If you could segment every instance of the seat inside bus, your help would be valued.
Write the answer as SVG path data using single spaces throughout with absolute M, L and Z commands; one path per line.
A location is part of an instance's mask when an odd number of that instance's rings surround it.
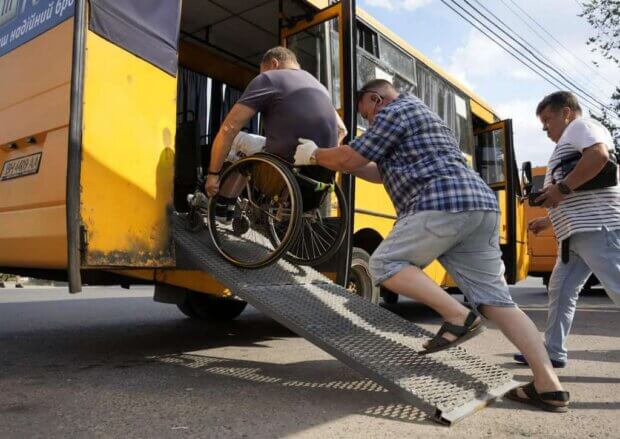
M 248 82 L 259 72 L 260 62 L 265 51 L 280 44 L 279 32 L 280 26 L 295 22 L 304 17 L 309 17 L 317 8 L 301 0 L 184 0 L 182 4 L 181 29 L 179 48 L 179 59 L 174 203 L 177 210 L 187 211 L 187 194 L 192 193 L 198 185 L 198 177 L 203 170 L 205 174 L 208 168 L 212 143 L 225 116 L 239 98 Z M 259 114 L 243 130 L 258 134 L 263 133 Z M 279 3 L 282 3 L 283 19 L 280 23 Z

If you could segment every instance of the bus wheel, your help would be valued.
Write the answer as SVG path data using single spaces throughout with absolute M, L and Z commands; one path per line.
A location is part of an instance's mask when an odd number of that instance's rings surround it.
M 349 280 L 347 286 L 347 290 L 352 293 L 356 294 L 374 304 L 377 304 L 379 300 L 379 287 L 375 286 L 370 275 L 369 266 L 370 255 L 364 250 L 360 248 L 354 247 L 352 253 L 352 259 Z
M 213 296 L 208 294 L 193 292 L 188 292 L 185 301 L 177 306 L 181 312 L 192 319 L 210 321 L 227 321 L 232 320 L 239 316 L 244 310 L 248 303 L 238 298 L 226 298 Z

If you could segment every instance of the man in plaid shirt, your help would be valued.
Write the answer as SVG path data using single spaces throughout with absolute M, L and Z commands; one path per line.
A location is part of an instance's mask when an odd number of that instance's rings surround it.
M 467 164 L 452 132 L 439 117 L 414 95 L 399 94 L 389 81 L 373 79 L 358 92 L 358 113 L 371 124 L 364 134 L 347 145 L 327 149 L 319 148 L 311 141 L 301 139 L 295 157 L 295 165 L 317 164 L 335 171 L 349 172 L 368 181 L 384 184 L 397 210 L 398 219 L 389 235 L 374 252 L 370 261 L 370 268 L 374 281 L 396 293 L 404 295 L 430 306 L 443 317 L 444 323 L 435 337 L 425 344 L 424 354 L 436 352 L 459 344 L 481 332 L 481 316 L 491 319 L 525 355 L 533 371 L 534 382 L 510 392 L 509 397 L 551 411 L 567 411 L 569 395 L 563 391 L 535 325 L 513 302 L 504 277 L 504 266 L 499 245 L 499 230 L 500 214 L 495 194 Z M 431 280 L 422 270 L 437 258 L 453 278 L 474 309 L 470 311 Z

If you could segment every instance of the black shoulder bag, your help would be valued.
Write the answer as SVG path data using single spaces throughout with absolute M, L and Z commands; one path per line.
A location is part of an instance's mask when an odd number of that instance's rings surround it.
M 582 191 L 595 189 L 599 189 L 616 186 L 618 183 L 618 166 L 617 159 L 614 152 L 610 151 L 609 154 L 610 157 L 605 166 L 595 177 L 573 190 L 576 191 Z M 575 167 L 577 163 L 581 158 L 582 154 L 578 152 L 560 161 L 551 171 L 552 184 L 556 184 L 555 176 L 556 170 L 561 169 L 561 179 L 565 178 Z

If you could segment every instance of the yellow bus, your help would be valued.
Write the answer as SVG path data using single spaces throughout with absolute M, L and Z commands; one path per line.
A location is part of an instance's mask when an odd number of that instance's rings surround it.
M 354 86 L 376 75 L 389 75 L 399 87 L 419 94 L 456 129 L 464 152 L 498 194 L 504 214 L 501 233 L 508 278 L 512 283 L 526 273 L 521 207 L 516 200 L 517 182 L 509 123 L 499 121 L 492 109 L 364 12 L 354 8 L 354 1 L 255 0 L 239 1 L 205 0 L 154 0 L 148 4 L 107 0 L 56 0 L 51 2 L 0 0 L 0 272 L 57 280 L 68 280 L 70 292 L 79 292 L 83 284 L 155 284 L 155 299 L 177 304 L 182 311 L 193 318 L 234 318 L 245 306 L 208 273 L 191 269 L 176 260 L 168 212 L 186 208 L 186 196 L 197 184 L 197 171 L 208 166 L 210 145 L 224 115 L 257 72 L 262 52 L 276 45 L 285 44 L 297 53 L 304 68 L 316 75 L 332 94 L 334 104 L 352 133 L 357 129 Z M 395 222 L 391 205 L 383 189 L 341 176 L 342 185 L 355 211 L 355 225 L 338 255 L 322 269 L 343 285 L 351 281 L 351 288 L 376 301 L 376 290 L 368 289 L 363 250 L 370 254 Z M 427 269 L 442 285 L 450 285 L 439 265 Z M 259 114 L 247 129 L 259 132 L 262 124 Z M 356 265 L 349 271 L 352 258 Z

